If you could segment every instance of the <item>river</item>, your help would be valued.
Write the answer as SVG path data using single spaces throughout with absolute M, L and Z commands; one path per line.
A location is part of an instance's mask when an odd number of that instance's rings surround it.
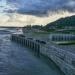
M 10 41 L 10 34 L 5 34 L 7 33 L 3 34 L 0 34 L 0 75 L 64 75 L 55 65 L 51 60 L 50 64 L 48 64 L 42 60 L 42 59 L 35 56 L 33 54 L 29 49 L 21 46 L 17 44 Z

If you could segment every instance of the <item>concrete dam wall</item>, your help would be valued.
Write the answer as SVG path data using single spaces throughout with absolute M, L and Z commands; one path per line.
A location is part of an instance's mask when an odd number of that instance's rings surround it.
M 34 49 L 32 50 L 36 53 L 35 54 L 39 56 L 40 54 L 39 55 L 40 51 L 40 44 L 30 39 L 25 38 L 17 35 L 12 35 L 11 38 L 11 40 L 20 44 L 31 49 Z
M 12 34 L 14 35 L 11 35 L 11 40 L 15 42 L 20 43 L 20 44 L 25 46 L 31 49 L 33 49 L 33 50 L 35 54 L 36 55 L 40 56 L 40 54 L 42 54 L 46 56 L 52 60 L 52 61 L 56 63 L 56 64 L 61 70 L 62 71 L 66 74 L 64 75 L 75 75 L 75 54 L 69 52 L 54 46 L 55 45 L 50 44 L 52 45 L 48 44 L 42 44 L 37 42 L 31 38 L 23 37 L 25 36 L 20 36 L 16 34 Z

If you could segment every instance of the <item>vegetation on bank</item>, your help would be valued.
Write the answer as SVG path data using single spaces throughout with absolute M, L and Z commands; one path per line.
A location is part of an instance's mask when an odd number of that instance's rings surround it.
M 75 45 L 75 41 L 60 41 L 56 42 L 56 44 L 61 45 Z
M 59 29 L 62 29 L 67 26 L 72 26 L 73 27 L 74 26 L 75 28 L 75 16 L 70 16 L 72 17 L 61 18 L 57 20 L 54 22 L 47 24 L 45 27 L 49 28 L 50 26 L 54 26 Z
M 56 32 L 69 33 L 74 33 L 75 35 L 75 16 L 70 16 L 72 17 L 61 18 L 57 20 L 54 22 L 50 23 L 45 26 L 44 27 L 45 30 L 49 32 L 49 31 L 52 32 Z M 61 30 L 62 30 L 62 31 L 61 32 Z

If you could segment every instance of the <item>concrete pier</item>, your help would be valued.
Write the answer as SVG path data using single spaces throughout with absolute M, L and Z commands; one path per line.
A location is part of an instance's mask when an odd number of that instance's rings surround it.
M 11 36 L 11 40 L 22 45 L 31 49 L 34 51 L 35 55 L 38 55 L 39 57 L 40 53 L 40 44 L 36 42 L 33 40 L 28 39 L 24 37 L 19 36 L 14 34 L 14 35 Z

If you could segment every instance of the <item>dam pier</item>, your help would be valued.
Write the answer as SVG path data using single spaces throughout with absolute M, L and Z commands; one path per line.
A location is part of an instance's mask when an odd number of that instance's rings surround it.
M 35 54 L 39 56 L 40 54 L 40 47 L 41 47 L 39 43 L 32 40 L 33 39 L 25 38 L 24 36 L 16 35 L 15 34 L 11 36 L 11 40 L 20 44 L 33 50 Z

